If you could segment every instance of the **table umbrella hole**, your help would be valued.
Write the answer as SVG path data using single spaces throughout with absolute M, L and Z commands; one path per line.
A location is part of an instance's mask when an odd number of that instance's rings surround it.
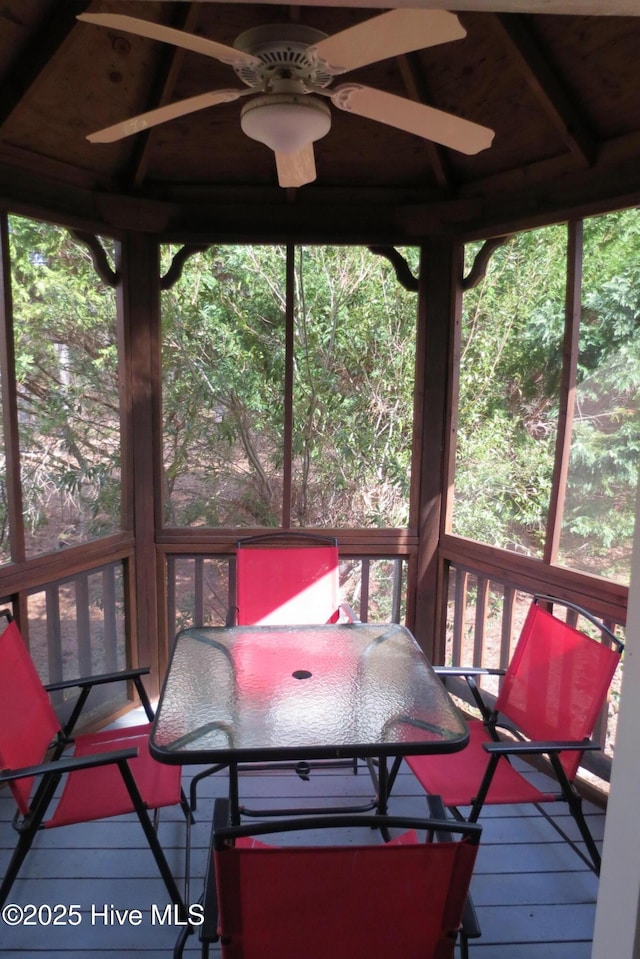
M 310 671 L 302 669 L 293 672 L 292 674 L 293 678 L 300 680 L 307 679 L 311 678 L 312 674 Z

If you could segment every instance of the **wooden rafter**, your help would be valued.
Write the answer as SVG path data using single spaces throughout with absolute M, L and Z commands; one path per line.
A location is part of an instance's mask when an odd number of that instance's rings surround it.
M 424 104 L 429 104 L 429 99 L 426 81 L 418 54 L 413 53 L 398 57 L 397 61 L 407 93 L 411 99 Z M 445 151 L 433 142 L 424 141 L 424 146 L 438 186 L 443 189 L 450 191 L 452 187 L 452 178 L 450 168 L 445 155 Z
M 6 72 L 0 79 L 0 86 L 2 93 L 0 100 L 0 128 L 8 120 L 37 79 L 76 24 L 76 16 L 89 6 L 89 2 L 78 1 L 70 4 L 67 0 L 57 0 L 42 18 L 32 40 L 27 46 L 15 51 L 15 55 Z
M 455 5 L 449 0 L 429 0 L 429 8 L 462 11 L 494 11 L 511 10 L 515 12 L 526 10 L 531 13 L 550 14 L 581 15 L 640 16 L 640 7 L 637 0 L 456 0 Z M 296 0 L 296 5 L 305 6 L 339 6 L 346 5 L 340 0 Z M 390 8 L 406 6 L 405 2 L 389 2 L 389 0 L 367 0 L 367 6 L 371 8 Z M 266 0 L 270 3 L 281 5 L 281 0 Z M 229 0 L 210 0 L 210 2 L 229 2 Z M 230 0 L 234 3 L 241 3 L 245 0 Z
M 492 17 L 496 29 L 508 47 L 511 57 L 517 60 L 524 77 L 539 103 L 572 154 L 582 166 L 591 166 L 596 158 L 596 146 L 594 138 L 578 108 L 570 96 L 555 67 L 532 31 L 527 17 L 519 14 L 497 14 Z
M 145 111 L 163 106 L 170 102 L 180 73 L 186 50 L 176 47 L 167 46 L 163 52 L 153 85 L 151 95 Z M 131 185 L 137 187 L 142 184 L 146 176 L 154 139 L 159 129 L 154 127 L 133 138 L 133 146 L 127 179 Z M 199 3 L 191 3 L 177 4 L 177 14 L 171 27 L 194 33 L 199 15 Z

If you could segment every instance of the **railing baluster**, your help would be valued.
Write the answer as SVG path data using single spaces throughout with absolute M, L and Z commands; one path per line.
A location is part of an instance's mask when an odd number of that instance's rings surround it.
M 46 601 L 46 610 L 48 673 L 47 681 L 52 683 L 59 682 L 66 678 L 63 674 L 63 663 L 61 633 L 60 606 L 59 600 L 58 587 L 54 585 L 47 587 L 45 591 Z
M 172 638 L 176 633 L 177 629 L 176 610 L 176 558 L 173 556 L 167 556 L 167 618 L 169 634 Z
M 194 622 L 199 625 L 204 624 L 204 574 L 204 560 L 200 555 L 194 558 Z
M 488 587 L 488 580 L 484 577 L 477 576 L 477 587 L 474 634 L 472 665 L 477 666 L 482 664 L 484 660 L 486 627 L 487 621 Z
M 402 595 L 403 591 L 403 558 L 396 558 L 394 561 L 394 568 L 392 590 L 392 622 L 396 623 L 400 623 Z
M 609 693 L 607 700 L 600 713 L 592 737 L 604 749 L 606 742 L 608 731 L 610 707 L 611 689 Z M 614 633 L 617 625 L 609 619 L 603 619 L 604 625 Z
M 235 554 L 230 557 L 228 565 L 228 592 L 227 611 L 236 603 L 237 587 L 237 567 Z
M 457 666 L 462 665 L 462 645 L 466 612 L 468 581 L 468 572 L 456 567 L 454 600 L 453 640 L 452 649 L 452 665 Z
M 117 599 L 116 594 L 115 567 L 110 565 L 102 569 L 102 604 L 104 623 L 104 646 L 105 666 L 106 672 L 113 672 L 119 668 L 118 657 L 118 636 L 116 610 Z
M 91 642 L 91 620 L 89 610 L 89 586 L 88 575 L 84 573 L 75 578 L 75 590 L 78 660 L 78 670 L 80 676 L 88 676 L 92 674 L 93 670 Z
M 575 627 L 578 621 L 578 615 L 576 611 L 568 608 L 566 611 L 566 622 L 571 626 Z
M 509 586 L 505 586 L 503 594 L 503 602 L 501 626 L 501 638 L 499 664 L 499 668 L 506 669 L 510 663 L 514 623 L 515 605 L 515 590 Z
M 369 593 L 370 571 L 370 562 L 368 558 L 361 559 L 361 579 L 360 602 L 360 618 L 362 622 L 368 622 L 369 610 Z

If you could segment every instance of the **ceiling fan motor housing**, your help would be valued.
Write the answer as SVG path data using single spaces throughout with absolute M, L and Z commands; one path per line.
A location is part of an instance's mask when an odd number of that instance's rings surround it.
M 324 62 L 314 55 L 314 45 L 325 39 L 327 35 L 318 30 L 296 24 L 270 24 L 256 27 L 244 32 L 235 40 L 234 47 L 258 58 L 261 63 L 235 64 L 234 69 L 239 78 L 247 85 L 269 91 L 274 81 L 280 79 L 294 79 L 300 81 L 307 88 L 323 88 L 331 83 L 333 76 Z

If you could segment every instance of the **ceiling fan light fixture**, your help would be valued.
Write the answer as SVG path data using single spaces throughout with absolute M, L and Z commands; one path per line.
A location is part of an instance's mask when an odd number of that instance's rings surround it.
M 252 99 L 245 104 L 241 113 L 241 128 L 247 136 L 265 144 L 276 153 L 294 153 L 325 136 L 331 128 L 331 114 L 327 105 L 317 97 L 295 94 L 269 94 Z

